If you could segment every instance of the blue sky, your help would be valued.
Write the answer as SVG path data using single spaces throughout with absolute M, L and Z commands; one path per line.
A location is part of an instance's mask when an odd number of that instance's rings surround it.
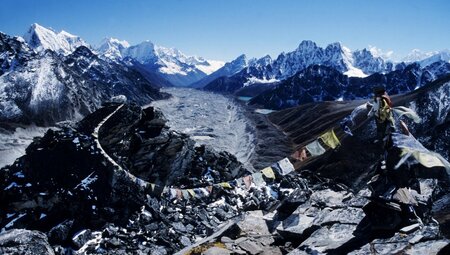
M 108 1 L 84 0 L 71 1 L 53 0 L 2 0 L 0 6 L 0 31 L 13 35 L 21 35 L 35 22 L 58 31 L 63 29 L 73 34 L 79 35 L 91 44 L 98 44 L 103 37 L 114 37 L 126 40 L 133 44 L 146 40 L 152 40 L 155 44 L 170 47 L 175 47 L 187 54 L 202 56 L 209 59 L 232 60 L 243 52 L 254 58 L 269 54 L 275 58 L 281 51 L 293 51 L 301 41 L 306 39 L 316 41 L 320 47 L 338 41 L 353 50 L 373 45 L 385 51 L 393 50 L 395 56 L 403 56 L 415 48 L 428 51 L 450 48 L 450 1 L 446 0 L 379 0 L 375 1 L 363 0 L 309 0 L 190 0 L 161 0 L 157 1 L 125 0 Z

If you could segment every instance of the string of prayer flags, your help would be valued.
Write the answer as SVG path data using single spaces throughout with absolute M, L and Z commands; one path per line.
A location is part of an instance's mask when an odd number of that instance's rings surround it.
M 261 171 L 264 176 L 269 179 L 275 179 L 275 174 L 271 167 L 267 167 L 265 168 Z
M 288 174 L 293 171 L 295 170 L 293 165 L 292 164 L 289 160 L 288 158 L 281 159 L 283 160 L 278 161 L 278 164 L 281 169 L 281 174 L 284 175 Z
M 333 130 L 332 128 L 331 130 L 323 134 L 319 137 L 323 142 L 331 148 L 334 149 L 341 144 L 340 143 L 340 142 Z
M 319 142 L 318 140 L 314 140 L 314 141 L 306 145 L 305 147 L 312 156 L 318 156 L 324 154 L 326 151 Z

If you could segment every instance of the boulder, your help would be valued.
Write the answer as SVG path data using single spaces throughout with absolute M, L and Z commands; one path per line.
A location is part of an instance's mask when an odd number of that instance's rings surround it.
M 0 233 L 0 253 L 5 255 L 10 254 L 22 254 L 31 255 L 36 254 L 49 255 L 53 255 L 55 254 L 53 249 L 48 242 L 47 236 L 43 233 L 38 231 L 33 231 L 22 229 L 13 229 Z

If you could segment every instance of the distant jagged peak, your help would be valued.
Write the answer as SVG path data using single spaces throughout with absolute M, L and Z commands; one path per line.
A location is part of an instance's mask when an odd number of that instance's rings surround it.
M 328 44 L 325 49 L 333 49 L 344 50 L 344 48 L 349 49 L 344 46 L 343 45 L 341 42 L 334 42 L 329 44 Z
M 98 48 L 101 48 L 105 46 L 120 46 L 124 48 L 126 48 L 130 47 L 130 44 L 125 40 L 121 40 L 116 38 L 110 37 L 105 37 L 100 43 Z
M 228 69 L 228 71 L 226 75 L 230 75 L 242 70 L 244 68 L 248 66 L 250 61 L 247 56 L 246 54 L 242 54 L 240 55 L 231 61 L 227 62 L 222 66 L 224 67 L 217 70 L 217 71 L 221 72 L 223 68 Z
M 443 50 L 436 52 L 430 56 L 418 62 L 422 68 L 430 65 L 436 62 L 445 62 L 450 63 L 450 50 L 448 49 L 444 49 L 446 50 Z
M 268 55 L 266 55 L 259 59 L 255 62 L 256 65 L 265 66 L 266 66 L 272 63 L 272 59 L 270 55 L 266 54 Z
M 408 63 L 420 61 L 430 57 L 438 53 L 437 51 L 427 52 L 425 52 L 421 50 L 416 48 L 417 49 L 410 50 L 412 51 L 400 60 L 403 62 Z
M 297 48 L 297 51 L 302 51 L 311 49 L 315 49 L 319 47 L 317 45 L 314 41 L 310 40 L 303 40 L 299 45 Z

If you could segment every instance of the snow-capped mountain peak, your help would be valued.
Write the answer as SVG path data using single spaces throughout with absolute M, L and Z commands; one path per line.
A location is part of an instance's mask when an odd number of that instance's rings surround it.
M 130 46 L 128 42 L 124 40 L 122 41 L 118 39 L 114 38 L 104 38 L 101 42 L 97 48 L 98 53 L 99 52 L 106 57 L 112 59 L 121 59 L 122 57 L 122 51 Z
M 408 63 L 417 62 L 421 65 L 419 66 L 425 67 L 439 61 L 450 62 L 450 49 L 445 49 L 440 51 L 426 52 L 423 51 L 418 49 L 413 49 L 407 56 L 402 59 L 403 62 Z
M 450 51 L 449 49 L 445 49 L 447 50 L 444 50 L 436 52 L 432 55 L 418 62 L 423 67 L 425 67 L 430 65 L 436 62 L 442 61 L 445 62 L 450 62 Z
M 29 44 L 29 46 L 38 52 L 43 51 L 47 49 L 54 51 L 61 54 L 67 55 L 73 52 L 78 46 L 83 46 L 90 47 L 84 40 L 77 36 L 64 31 L 58 33 L 51 29 L 42 26 L 34 22 L 28 30 L 23 37 L 25 41 Z
M 438 52 L 424 52 L 419 49 L 413 49 L 412 51 L 401 60 L 402 61 L 406 63 L 410 63 L 420 61 L 432 56 L 433 55 L 437 53 Z
M 122 57 L 129 57 L 141 63 L 142 64 L 146 64 L 155 60 L 157 56 L 156 55 L 155 45 L 151 42 L 151 41 L 147 40 L 145 41 L 140 43 L 136 45 L 134 45 L 124 49 L 122 52 Z

